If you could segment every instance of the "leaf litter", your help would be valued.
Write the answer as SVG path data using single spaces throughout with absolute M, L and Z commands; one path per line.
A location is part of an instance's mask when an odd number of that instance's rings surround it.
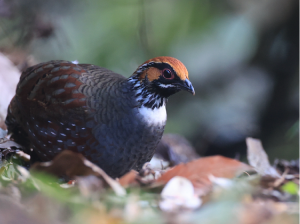
M 259 139 L 246 138 L 249 164 L 221 156 L 197 157 L 190 157 L 189 162 L 177 164 L 179 153 L 175 157 L 168 147 L 168 154 L 173 156 L 164 158 L 157 156 L 139 172 L 132 170 L 120 178 L 115 180 L 111 178 L 99 167 L 87 160 L 80 154 L 65 150 L 56 157 L 53 161 L 33 164 L 28 171 L 28 155 L 19 149 L 9 151 L 3 159 L 0 170 L 0 223 L 31 223 L 36 224 L 59 223 L 85 223 L 89 224 L 108 223 L 225 223 L 257 224 L 262 223 L 298 223 L 299 213 L 299 161 L 293 161 L 277 160 L 272 167 Z M 0 146 L 2 153 L 11 148 L 15 149 L 15 144 Z

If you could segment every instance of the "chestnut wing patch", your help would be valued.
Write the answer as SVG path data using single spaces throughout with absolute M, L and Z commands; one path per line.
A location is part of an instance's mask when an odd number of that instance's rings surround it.
M 93 120 L 93 109 L 86 107 L 86 96 L 77 90 L 84 84 L 78 78 L 88 72 L 81 67 L 66 61 L 51 61 L 51 62 L 40 64 L 30 68 L 22 73 L 19 83 L 17 87 L 16 94 L 10 106 L 10 113 L 15 123 L 20 124 L 23 130 L 27 133 L 31 143 L 31 146 L 41 159 L 48 160 L 60 151 L 67 148 L 76 151 L 82 151 L 84 147 L 89 147 L 87 141 L 95 141 L 92 134 Z
M 65 114 L 67 110 L 73 110 L 77 108 L 85 109 L 85 95 L 78 92 L 78 88 L 83 84 L 78 79 L 78 77 L 86 72 L 78 65 L 63 61 L 51 61 L 53 62 L 38 65 L 28 71 L 23 72 L 19 83 L 17 87 L 16 96 L 23 102 L 27 102 L 31 107 L 31 109 L 37 108 L 39 110 L 43 108 L 53 114 Z

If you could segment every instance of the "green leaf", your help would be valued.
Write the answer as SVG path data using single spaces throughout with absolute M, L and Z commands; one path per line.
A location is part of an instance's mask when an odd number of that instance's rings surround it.
M 298 192 L 299 186 L 295 183 L 291 181 L 290 181 L 286 183 L 282 186 L 282 190 L 292 195 L 294 195 L 298 194 Z

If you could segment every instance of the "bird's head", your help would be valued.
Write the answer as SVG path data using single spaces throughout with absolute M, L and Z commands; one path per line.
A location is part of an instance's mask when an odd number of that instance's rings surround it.
M 195 94 L 194 88 L 189 80 L 188 73 L 186 68 L 181 61 L 175 58 L 169 57 L 157 57 L 147 61 L 140 65 L 133 75 L 137 77 L 139 81 L 144 83 L 146 87 L 150 88 L 150 89 L 159 94 L 163 97 L 168 97 L 173 94 L 181 90 L 185 90 L 193 94 Z
M 188 72 L 185 66 L 177 58 L 165 57 L 157 57 L 149 60 L 140 65 L 137 69 L 129 79 L 130 81 L 134 83 L 134 88 L 136 91 L 139 98 L 142 103 L 148 102 L 150 107 L 159 107 L 158 102 L 169 97 L 171 95 L 181 90 L 188 91 L 194 95 L 195 93 L 194 89 L 190 81 L 189 82 Z

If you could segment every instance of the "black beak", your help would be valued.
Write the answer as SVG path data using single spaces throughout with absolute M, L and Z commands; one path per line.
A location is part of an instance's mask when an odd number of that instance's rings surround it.
M 184 81 L 180 84 L 180 88 L 183 90 L 187 91 L 192 94 L 195 95 L 195 91 L 193 87 L 191 82 L 187 79 L 184 80 L 186 81 Z

